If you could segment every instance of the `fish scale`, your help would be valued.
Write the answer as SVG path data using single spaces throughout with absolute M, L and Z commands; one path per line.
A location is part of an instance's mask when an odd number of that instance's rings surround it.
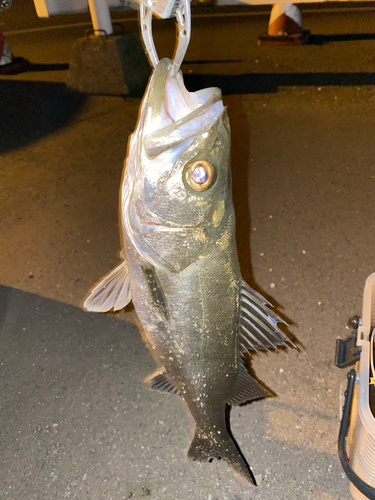
M 197 99 L 190 98 L 184 86 L 181 73 L 174 74 L 171 60 L 163 59 L 157 65 L 150 79 L 141 108 L 137 127 L 131 139 L 121 188 L 120 207 L 122 226 L 123 262 L 97 285 L 93 289 L 85 304 L 86 309 L 101 312 L 123 308 L 131 298 L 143 328 L 142 334 L 157 364 L 157 370 L 146 379 L 152 389 L 181 396 L 195 423 L 194 437 L 187 455 L 194 460 L 224 459 L 245 479 L 254 484 L 253 474 L 230 432 L 226 416 L 226 407 L 269 395 L 248 372 L 243 358 L 247 351 L 264 350 L 288 345 L 289 340 L 276 324 L 282 320 L 269 309 L 267 301 L 243 281 L 238 261 L 235 233 L 235 217 L 231 191 L 230 150 L 230 130 L 228 118 L 218 89 L 207 89 L 199 94 L 200 106 L 196 107 Z M 184 113 L 172 109 L 173 103 L 181 103 L 185 98 Z M 168 92 L 181 92 L 170 100 Z M 199 168 L 199 175 L 193 177 L 194 168 Z

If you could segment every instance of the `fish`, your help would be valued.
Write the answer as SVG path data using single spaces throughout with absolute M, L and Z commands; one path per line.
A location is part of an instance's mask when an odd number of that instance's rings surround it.
M 187 457 L 197 461 L 225 460 L 239 475 L 255 485 L 254 476 L 245 458 L 231 434 L 226 417 L 228 407 L 268 396 L 269 392 L 251 376 L 246 367 L 245 357 L 247 352 L 272 349 L 290 345 L 289 339 L 278 325 L 285 322 L 270 309 L 271 304 L 242 279 L 238 258 L 235 234 L 235 216 L 232 195 L 230 155 L 230 126 L 220 89 L 212 87 L 191 93 L 186 89 L 181 71 L 174 74 L 171 60 L 164 58 L 158 63 L 151 76 L 141 106 L 135 131 L 130 137 L 120 193 L 121 263 L 94 287 L 83 305 L 89 311 L 103 312 L 121 310 L 132 300 L 143 329 L 143 336 L 157 364 L 157 369 L 144 380 L 153 390 L 181 396 L 195 423 L 194 435 Z

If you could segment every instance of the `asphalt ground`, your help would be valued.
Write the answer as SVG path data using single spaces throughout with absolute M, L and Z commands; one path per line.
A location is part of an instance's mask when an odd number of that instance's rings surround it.
M 213 23 L 202 17 L 194 33 L 189 60 L 202 62 L 184 68 L 190 85 L 226 83 L 224 102 L 228 107 L 232 131 L 232 166 L 240 262 L 244 278 L 274 303 L 279 314 L 288 320 L 290 334 L 298 339 L 298 349 L 252 356 L 252 370 L 275 396 L 231 411 L 232 430 L 258 481 L 257 489 L 241 482 L 225 463 L 196 464 L 185 458 L 192 431 L 189 418 L 179 399 L 151 392 L 140 382 L 155 366 L 140 337 L 136 316 L 131 307 L 117 315 L 86 314 L 80 307 L 87 290 L 118 262 L 118 193 L 128 136 L 135 127 L 140 99 L 83 95 L 69 92 L 64 85 L 65 69 L 39 71 L 0 79 L 0 215 L 0 313 L 1 439 L 0 498 L 48 500 L 54 498 L 113 500 L 128 498 L 183 499 L 350 500 L 348 483 L 337 458 L 340 385 L 347 376 L 333 365 L 336 338 L 348 334 L 347 319 L 361 310 L 362 291 L 366 277 L 375 270 L 373 199 L 375 176 L 374 156 L 375 94 L 372 84 L 375 42 L 371 34 L 373 13 L 305 14 L 306 26 L 321 36 L 340 35 L 342 39 L 326 39 L 324 44 L 290 48 L 258 48 L 255 43 L 262 22 L 257 14 L 247 25 L 248 44 L 244 46 L 244 16 L 218 19 L 213 37 Z M 83 27 L 17 33 L 7 37 L 14 52 L 40 64 L 67 64 L 72 43 Z M 230 60 L 242 51 L 239 74 L 231 62 L 201 63 L 208 60 Z M 168 29 L 155 29 L 160 44 L 167 43 Z M 262 69 L 253 74 L 249 65 Z
M 375 68 L 374 48 L 375 44 L 374 24 L 375 6 L 373 2 L 340 3 L 326 3 L 301 5 L 304 29 L 310 30 L 312 35 L 308 46 L 284 48 L 281 57 L 279 47 L 257 47 L 258 36 L 266 32 L 269 18 L 270 6 L 247 6 L 219 8 L 209 7 L 193 9 L 191 41 L 183 65 L 183 71 L 191 78 L 190 87 L 194 88 L 200 85 L 224 85 L 224 92 L 235 93 L 251 93 L 277 87 L 276 81 L 267 82 L 268 74 L 284 75 L 279 85 L 358 85 L 375 83 L 371 74 Z M 52 16 L 48 19 L 38 19 L 34 11 L 31 0 L 18 3 L 14 1 L 15 7 L 4 13 L 0 19 L 14 54 L 28 58 L 33 64 L 30 72 L 24 74 L 22 79 L 65 83 L 68 64 L 71 59 L 73 43 L 92 27 L 88 14 Z M 175 35 L 174 20 L 154 20 L 153 27 L 154 40 L 160 57 L 173 55 Z M 113 21 L 121 24 L 125 30 L 138 31 L 137 13 L 133 11 L 113 12 Z M 245 80 L 238 81 L 238 75 L 253 75 Z M 202 79 L 202 75 L 213 75 L 214 78 Z

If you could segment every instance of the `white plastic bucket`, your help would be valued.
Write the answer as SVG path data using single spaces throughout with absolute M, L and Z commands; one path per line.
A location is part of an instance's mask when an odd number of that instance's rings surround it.
M 369 391 L 371 335 L 375 325 L 375 272 L 367 278 L 365 285 L 363 301 L 362 318 L 358 330 L 357 343 L 362 349 L 360 356 L 360 360 L 356 367 L 357 375 L 356 383 L 351 413 L 351 426 L 348 445 L 350 465 L 356 474 L 365 482 L 370 486 L 375 487 L 375 419 L 370 408 Z M 354 500 L 367 500 L 368 498 L 355 487 L 354 484 L 350 483 L 350 491 Z

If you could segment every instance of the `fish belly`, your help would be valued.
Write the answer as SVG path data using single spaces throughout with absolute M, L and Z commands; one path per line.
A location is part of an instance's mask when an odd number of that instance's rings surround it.
M 160 317 L 152 302 L 149 289 L 145 283 L 144 274 L 140 266 L 131 264 L 131 255 L 128 263 L 131 276 L 133 302 L 138 316 L 143 326 L 147 342 L 158 364 L 165 368 L 167 374 L 174 382 L 189 408 L 194 420 L 212 419 L 219 415 L 223 419 L 225 405 L 229 398 L 234 380 L 238 372 L 239 360 L 238 335 L 239 297 L 240 272 L 234 240 L 231 245 L 222 245 L 218 242 L 191 265 L 179 273 L 156 272 L 159 284 L 163 292 L 168 319 Z
M 220 458 L 225 460 L 243 477 L 251 483 L 256 484 L 253 475 L 245 459 L 229 433 L 226 421 L 225 408 L 232 394 L 235 382 L 240 370 L 239 333 L 239 293 L 240 274 L 234 237 L 230 245 L 218 243 L 187 268 L 179 273 L 158 273 L 158 280 L 163 291 L 169 319 L 162 321 L 155 310 L 146 287 L 142 279 L 144 275 L 139 266 L 130 266 L 133 301 L 138 315 L 144 327 L 144 333 L 150 349 L 159 366 L 164 368 L 165 372 L 181 394 L 195 422 L 194 436 L 188 452 L 189 459 L 207 461 Z

